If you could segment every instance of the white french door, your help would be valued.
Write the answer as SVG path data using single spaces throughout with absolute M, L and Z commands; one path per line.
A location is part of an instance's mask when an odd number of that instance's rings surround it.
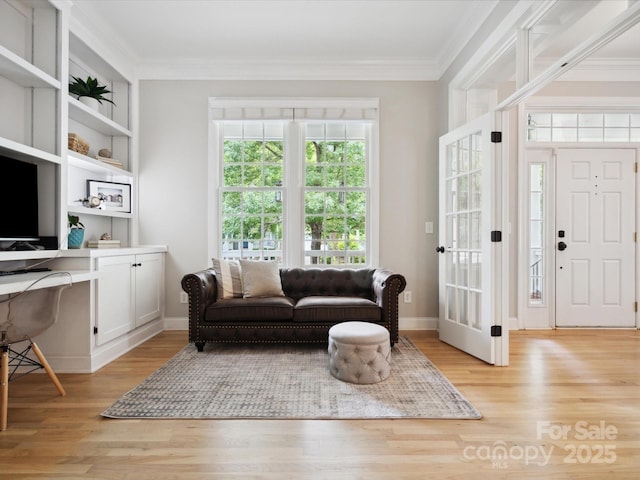
M 501 256 L 502 252 L 501 231 L 497 227 L 501 222 L 502 182 L 500 164 L 500 143 L 491 143 L 491 136 L 494 114 L 490 113 L 441 137 L 439 160 L 439 261 L 439 336 L 441 340 L 491 364 L 508 365 L 508 329 L 503 327 Z
M 556 327 L 635 327 L 635 201 L 635 171 L 636 149 L 558 149 L 556 168 L 556 250 L 555 254 L 556 272 Z

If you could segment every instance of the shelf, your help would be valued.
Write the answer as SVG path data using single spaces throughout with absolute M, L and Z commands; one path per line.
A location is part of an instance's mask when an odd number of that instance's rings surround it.
M 21 160 L 32 161 L 44 161 L 59 164 L 63 163 L 61 157 L 5 138 L 0 137 L 0 154 Z
M 81 205 L 68 205 L 67 209 L 69 213 L 74 213 L 82 215 L 90 215 L 106 217 L 123 218 L 132 218 L 133 214 L 129 212 L 122 212 L 111 210 L 104 210 L 95 208 L 85 207 Z
M 69 165 L 75 167 L 98 173 L 131 178 L 134 176 L 130 171 L 110 165 L 106 163 L 71 150 L 68 150 L 68 159 Z
M 53 88 L 59 90 L 61 89 L 61 82 L 57 80 L 14 53 L 0 45 L 0 75 L 16 83 L 25 87 L 36 87 L 40 88 L 45 87 Z
M 109 136 L 121 136 L 132 137 L 132 132 L 103 115 L 93 110 L 72 97 L 68 97 L 69 107 L 69 114 L 70 118 L 92 129 Z

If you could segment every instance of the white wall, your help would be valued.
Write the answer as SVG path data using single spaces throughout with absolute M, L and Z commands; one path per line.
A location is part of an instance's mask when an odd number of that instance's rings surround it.
M 168 248 L 166 267 L 166 317 L 187 317 L 187 305 L 179 304 L 180 280 L 184 274 L 211 266 L 207 251 L 207 102 L 211 96 L 338 97 L 376 97 L 380 99 L 381 233 L 380 244 L 380 264 L 404 275 L 413 294 L 413 303 L 405 304 L 400 300 L 400 317 L 417 321 L 438 315 L 437 255 L 435 251 L 437 240 L 438 111 L 437 106 L 437 84 L 432 82 L 300 81 L 140 81 L 139 239 L 141 244 L 166 244 Z M 434 221 L 435 234 L 425 235 L 426 220 Z

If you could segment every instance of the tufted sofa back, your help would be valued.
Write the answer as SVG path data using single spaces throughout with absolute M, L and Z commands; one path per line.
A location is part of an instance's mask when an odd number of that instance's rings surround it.
M 280 273 L 284 294 L 296 300 L 306 296 L 348 296 L 359 297 L 373 300 L 374 296 L 373 287 L 373 277 L 375 270 L 366 268 L 358 269 L 312 268 L 281 268 Z

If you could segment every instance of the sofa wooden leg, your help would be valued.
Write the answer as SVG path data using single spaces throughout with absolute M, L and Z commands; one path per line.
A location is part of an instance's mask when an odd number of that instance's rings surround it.
M 194 342 L 198 352 L 203 352 L 204 348 L 205 342 L 197 341 L 199 342 Z

